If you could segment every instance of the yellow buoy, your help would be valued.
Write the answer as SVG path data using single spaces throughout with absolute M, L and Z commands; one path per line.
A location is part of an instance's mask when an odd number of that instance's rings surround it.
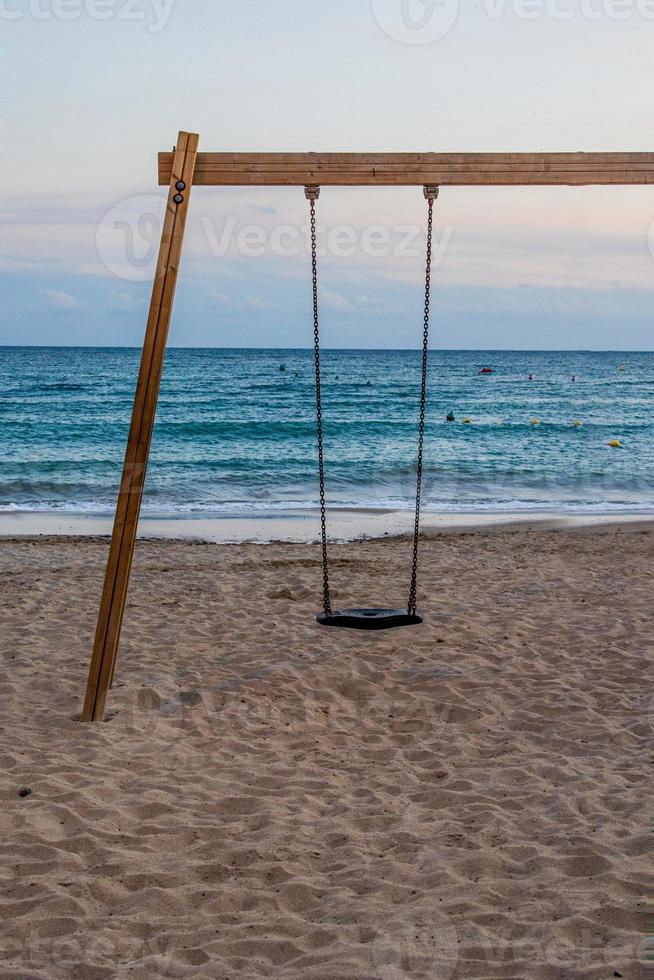
M 620 366 L 618 370 L 621 372 L 625 372 L 626 369 L 625 366 Z
M 532 426 L 536 426 L 540 425 L 540 420 L 536 418 L 535 418 L 531 420 L 531 422 Z
M 582 427 L 584 423 L 580 420 L 575 420 L 574 424 L 576 428 L 577 427 Z
M 621 448 L 621 444 L 620 440 L 616 439 L 614 439 L 610 441 L 609 446 L 612 448 Z
M 472 424 L 472 420 L 469 418 L 465 418 L 464 420 L 464 424 Z

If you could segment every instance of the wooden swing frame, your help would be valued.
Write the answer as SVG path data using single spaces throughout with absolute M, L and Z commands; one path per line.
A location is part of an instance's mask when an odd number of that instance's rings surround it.
M 180 131 L 175 151 L 159 154 L 159 184 L 169 186 L 169 191 L 122 475 L 81 721 L 102 721 L 114 675 L 165 354 L 192 186 L 399 186 L 414 185 L 489 186 L 560 185 L 564 186 L 654 184 L 654 153 L 416 153 L 198 153 L 199 135 Z

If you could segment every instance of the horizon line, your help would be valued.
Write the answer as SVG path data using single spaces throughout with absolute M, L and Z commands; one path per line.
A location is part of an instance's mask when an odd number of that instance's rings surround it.
M 618 348 L 559 348 L 477 347 L 473 348 L 455 347 L 429 347 L 431 353 L 527 353 L 538 354 L 542 353 L 611 354 L 654 354 L 654 349 Z M 38 344 L 0 344 L 0 350 L 129 350 L 139 351 L 143 349 L 142 345 Z M 268 351 L 313 352 L 313 346 L 292 347 L 276 346 L 272 347 L 262 346 L 223 346 L 167 345 L 166 351 Z M 322 346 L 322 352 L 385 353 L 422 353 L 418 347 L 397 348 L 391 347 L 334 347 Z

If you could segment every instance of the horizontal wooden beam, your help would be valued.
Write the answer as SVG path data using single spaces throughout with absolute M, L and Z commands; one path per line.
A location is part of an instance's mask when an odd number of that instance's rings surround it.
M 280 186 L 316 184 L 327 186 L 389 186 L 433 184 L 466 186 L 654 184 L 654 153 L 635 152 L 627 153 L 381 153 L 198 153 L 194 184 L 210 186 Z M 174 153 L 160 153 L 159 158 L 159 184 L 170 184 Z

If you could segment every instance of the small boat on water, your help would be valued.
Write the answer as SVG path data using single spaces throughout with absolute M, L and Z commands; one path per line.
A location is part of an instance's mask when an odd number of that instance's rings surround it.
M 492 368 L 488 367 L 483 367 L 477 372 L 481 375 L 487 375 L 492 374 L 494 373 Z

